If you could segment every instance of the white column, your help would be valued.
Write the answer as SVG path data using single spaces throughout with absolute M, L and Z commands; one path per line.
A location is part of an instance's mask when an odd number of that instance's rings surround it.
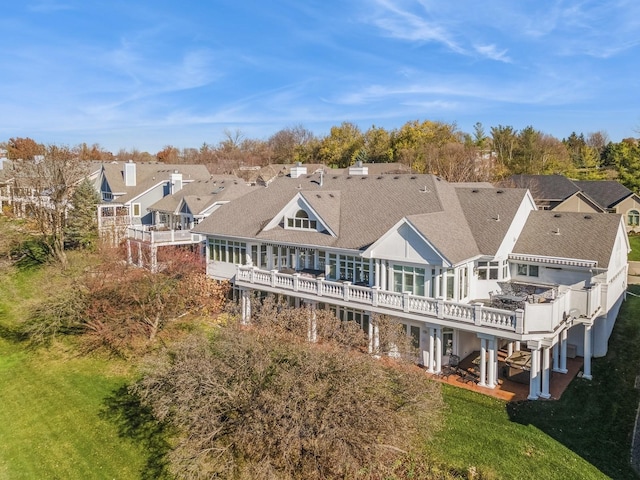
M 559 371 L 560 361 L 559 362 L 560 354 L 560 341 L 558 338 L 556 342 L 552 347 L 553 359 L 552 371 L 556 372 Z
M 567 337 L 568 331 L 564 329 L 561 333 L 560 344 L 560 362 L 558 371 L 565 374 L 568 372 L 567 365 Z
M 308 341 L 313 343 L 317 342 L 317 316 L 316 314 L 317 302 L 309 302 L 309 317 L 308 322 L 309 320 L 308 331 Z
M 515 351 L 520 351 L 521 349 L 521 342 L 519 341 L 515 341 Z
M 427 369 L 429 373 L 434 373 L 434 350 L 435 342 L 434 337 L 435 333 L 435 329 L 431 327 L 428 328 L 429 333 L 428 346 L 428 350 L 427 354 L 428 360 Z
M 584 323 L 584 361 L 583 378 L 590 380 L 592 379 L 591 370 L 591 353 L 592 349 L 591 340 L 591 333 L 592 325 Z
M 251 311 L 250 290 L 244 289 L 241 292 L 242 319 L 242 324 L 246 325 L 250 323 Z
M 373 348 L 374 356 L 378 357 L 379 355 L 380 344 L 379 333 L 379 327 L 376 321 L 370 320 L 373 324 Z
M 434 329 L 435 331 L 435 350 L 434 354 L 435 358 L 435 373 L 440 373 L 442 368 L 442 331 L 441 327 L 438 327 Z
M 132 263 L 132 256 L 131 243 L 130 239 L 127 239 L 126 243 L 127 253 L 127 262 L 130 266 Z
M 539 372 L 540 368 L 539 363 L 539 346 L 531 349 L 531 359 L 530 382 L 530 389 L 528 397 L 529 400 L 535 400 L 539 397 L 540 387 L 540 376 Z
M 487 351 L 486 346 L 486 342 L 487 342 L 485 338 L 480 338 L 480 360 L 479 364 L 480 368 L 480 373 L 479 386 L 487 386 L 486 381 L 486 353 Z
M 511 356 L 513 353 L 514 342 L 509 342 L 507 348 L 508 349 L 507 356 Z
M 370 354 L 374 353 L 373 348 L 374 323 L 373 317 L 370 317 L 370 319 L 368 327 L 368 333 L 367 331 L 368 337 L 368 350 L 369 354 Z
M 486 387 L 490 388 L 494 388 L 497 384 L 497 351 L 496 349 L 497 341 L 495 338 L 487 339 L 487 348 L 488 350 L 486 355 L 487 367 L 487 376 Z
M 550 380 L 550 356 L 549 347 L 542 347 L 542 363 L 541 374 L 542 386 L 541 390 L 540 397 L 546 399 L 550 398 L 549 388 Z
M 377 259 L 375 261 L 375 268 L 374 266 L 375 272 L 375 286 L 380 287 L 380 267 L 381 269 L 380 261 L 381 260 Z
M 387 279 L 387 272 L 386 261 L 381 261 L 380 264 L 380 285 L 382 290 L 388 290 L 386 277 Z

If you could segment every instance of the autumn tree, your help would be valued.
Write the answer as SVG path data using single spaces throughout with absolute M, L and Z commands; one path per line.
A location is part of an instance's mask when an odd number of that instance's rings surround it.
M 344 122 L 339 126 L 335 126 L 331 128 L 329 135 L 321 139 L 318 152 L 319 160 L 329 166 L 340 168 L 345 168 L 354 163 L 358 154 L 364 145 L 364 138 L 358 126 L 350 122 Z
M 7 144 L 7 157 L 11 160 L 16 160 L 33 161 L 36 157 L 45 154 L 45 149 L 44 145 L 38 143 L 28 137 L 23 138 L 19 137 L 14 138 L 10 138 Z
M 372 163 L 389 163 L 394 161 L 394 154 L 392 146 L 392 136 L 388 131 L 381 127 L 371 126 L 364 134 L 364 142 L 363 149 L 367 162 Z
M 156 153 L 156 157 L 158 161 L 163 163 L 170 164 L 175 164 L 180 163 L 180 154 L 179 150 L 175 147 L 167 145 L 160 151 Z
M 412 458 L 414 471 L 426 471 L 424 456 L 420 454 L 424 444 L 439 427 L 442 405 L 438 384 L 430 382 L 417 367 L 384 363 L 331 342 L 313 344 L 286 333 L 256 326 L 246 329 L 232 323 L 220 327 L 209 341 L 202 336 L 193 336 L 152 358 L 145 364 L 142 377 L 131 389 L 144 405 L 150 407 L 156 418 L 175 429 L 174 447 L 169 456 L 171 474 L 178 478 L 228 478 L 247 479 L 260 478 L 297 479 L 389 478 Z
M 269 138 L 267 142 L 271 151 L 271 160 L 275 163 L 294 163 L 298 161 L 302 161 L 304 149 L 314 138 L 313 133 L 300 124 L 292 127 L 288 127 L 278 131 Z

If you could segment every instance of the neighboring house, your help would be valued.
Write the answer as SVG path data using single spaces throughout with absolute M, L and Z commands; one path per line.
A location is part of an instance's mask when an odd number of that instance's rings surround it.
M 98 208 L 98 223 L 101 236 L 108 239 L 113 243 L 117 243 L 125 237 L 127 226 L 150 226 L 153 222 L 153 214 L 148 211 L 149 207 L 163 198 L 181 189 L 183 185 L 199 180 L 208 180 L 210 175 L 206 167 L 202 165 L 171 165 L 159 163 L 135 163 L 130 161 L 125 163 L 117 162 L 104 163 L 96 180 L 103 203 Z
M 627 231 L 631 231 L 640 232 L 640 197 L 628 188 L 616 181 L 606 181 L 573 181 L 577 186 L 607 212 L 621 214 L 625 219 Z
M 573 351 L 584 356 L 584 377 L 591 378 L 591 357 L 606 354 L 607 341 L 626 289 L 628 241 L 620 215 L 539 212 L 528 189 L 451 184 L 431 175 L 400 175 L 314 174 L 294 171 L 214 211 L 192 231 L 206 236 L 207 273 L 213 278 L 231 280 L 241 296 L 243 320 L 251 320 L 251 292 L 268 292 L 288 297 L 291 304 L 330 309 L 341 319 L 356 321 L 369 335 L 371 352 L 377 353 L 379 338 L 374 314 L 392 315 L 403 323 L 419 352 L 418 362 L 430 372 L 438 373 L 450 355 L 465 357 L 478 352 L 479 384 L 493 389 L 499 380 L 497 349 L 527 353 L 530 362 L 529 399 L 550 398 L 551 371 L 566 374 L 566 359 Z M 311 327 L 310 338 L 316 337 Z
M 525 188 L 530 190 L 539 209 L 548 210 L 574 212 L 604 212 L 620 214 L 624 217 L 627 231 L 640 231 L 640 197 L 617 181 L 583 181 L 571 180 L 561 175 L 513 175 L 498 185 Z
M 144 266 L 145 251 L 149 252 L 150 267 L 154 270 L 156 266 L 157 250 L 161 246 L 194 245 L 201 244 L 202 240 L 200 235 L 191 233 L 190 230 L 219 207 L 244 195 L 255 188 L 248 185 L 241 179 L 232 175 L 213 175 L 207 180 L 197 180 L 182 186 L 174 185 L 174 193 L 165 197 L 148 207 L 152 217 L 151 225 L 132 225 L 127 228 L 127 243 L 129 262 Z

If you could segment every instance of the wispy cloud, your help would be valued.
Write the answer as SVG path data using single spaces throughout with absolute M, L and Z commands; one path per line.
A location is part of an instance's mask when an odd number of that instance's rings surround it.
M 71 10 L 74 8 L 72 6 L 66 3 L 62 3 L 54 1 L 40 1 L 42 2 L 27 4 L 26 8 L 31 12 L 38 13 L 48 13 L 67 10 Z
M 488 45 L 474 45 L 475 50 L 482 56 L 490 59 L 502 62 L 508 63 L 512 62 L 511 58 L 507 55 L 507 49 L 500 50 L 493 44 Z

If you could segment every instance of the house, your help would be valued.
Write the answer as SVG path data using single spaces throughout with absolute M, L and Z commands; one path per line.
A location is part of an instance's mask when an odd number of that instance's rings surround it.
M 102 203 L 98 208 L 98 223 L 101 236 L 116 244 L 125 237 L 127 226 L 151 226 L 153 221 L 153 214 L 148 211 L 148 207 L 165 197 L 181 189 L 183 185 L 199 180 L 208 180 L 210 175 L 206 167 L 202 165 L 172 165 L 157 163 L 135 163 L 131 161 L 125 163 L 119 162 L 104 163 L 96 180 L 99 190 Z
M 617 181 L 583 181 L 571 180 L 561 175 L 514 175 L 499 183 L 500 186 L 509 186 L 527 188 L 531 191 L 535 201 L 540 209 L 573 212 L 604 212 L 620 214 L 624 217 L 627 231 L 640 231 L 640 197 Z
M 403 323 L 419 352 L 418 362 L 432 373 L 438 373 L 451 355 L 462 357 L 477 355 L 479 385 L 494 389 L 502 373 L 498 371 L 497 349 L 507 349 L 510 355 L 519 352 L 528 356 L 529 399 L 548 398 L 552 372 L 567 373 L 567 355 L 584 355 L 584 377 L 591 377 L 591 357 L 606 354 L 608 338 L 626 289 L 628 241 L 620 215 L 539 211 L 529 190 L 518 188 L 496 188 L 483 184 L 451 184 L 433 175 L 375 175 L 296 172 L 294 176 L 283 176 L 217 209 L 192 230 L 206 237 L 207 274 L 213 278 L 231 280 L 241 296 L 243 320 L 251 321 L 250 292 L 268 292 L 288 297 L 293 304 L 333 310 L 340 319 L 356 321 L 368 334 L 370 352 L 377 352 L 379 337 L 374 315 L 391 315 Z
M 147 208 L 152 218 L 151 224 L 130 225 L 127 229 L 127 245 L 129 262 L 143 266 L 146 252 L 152 269 L 156 268 L 157 251 L 158 247 L 169 246 L 187 245 L 198 246 L 202 240 L 200 235 L 192 233 L 191 229 L 219 207 L 244 195 L 253 189 L 240 179 L 232 175 L 212 175 L 208 180 L 198 180 L 182 185 L 178 183 L 173 185 L 173 193 L 164 197 Z

